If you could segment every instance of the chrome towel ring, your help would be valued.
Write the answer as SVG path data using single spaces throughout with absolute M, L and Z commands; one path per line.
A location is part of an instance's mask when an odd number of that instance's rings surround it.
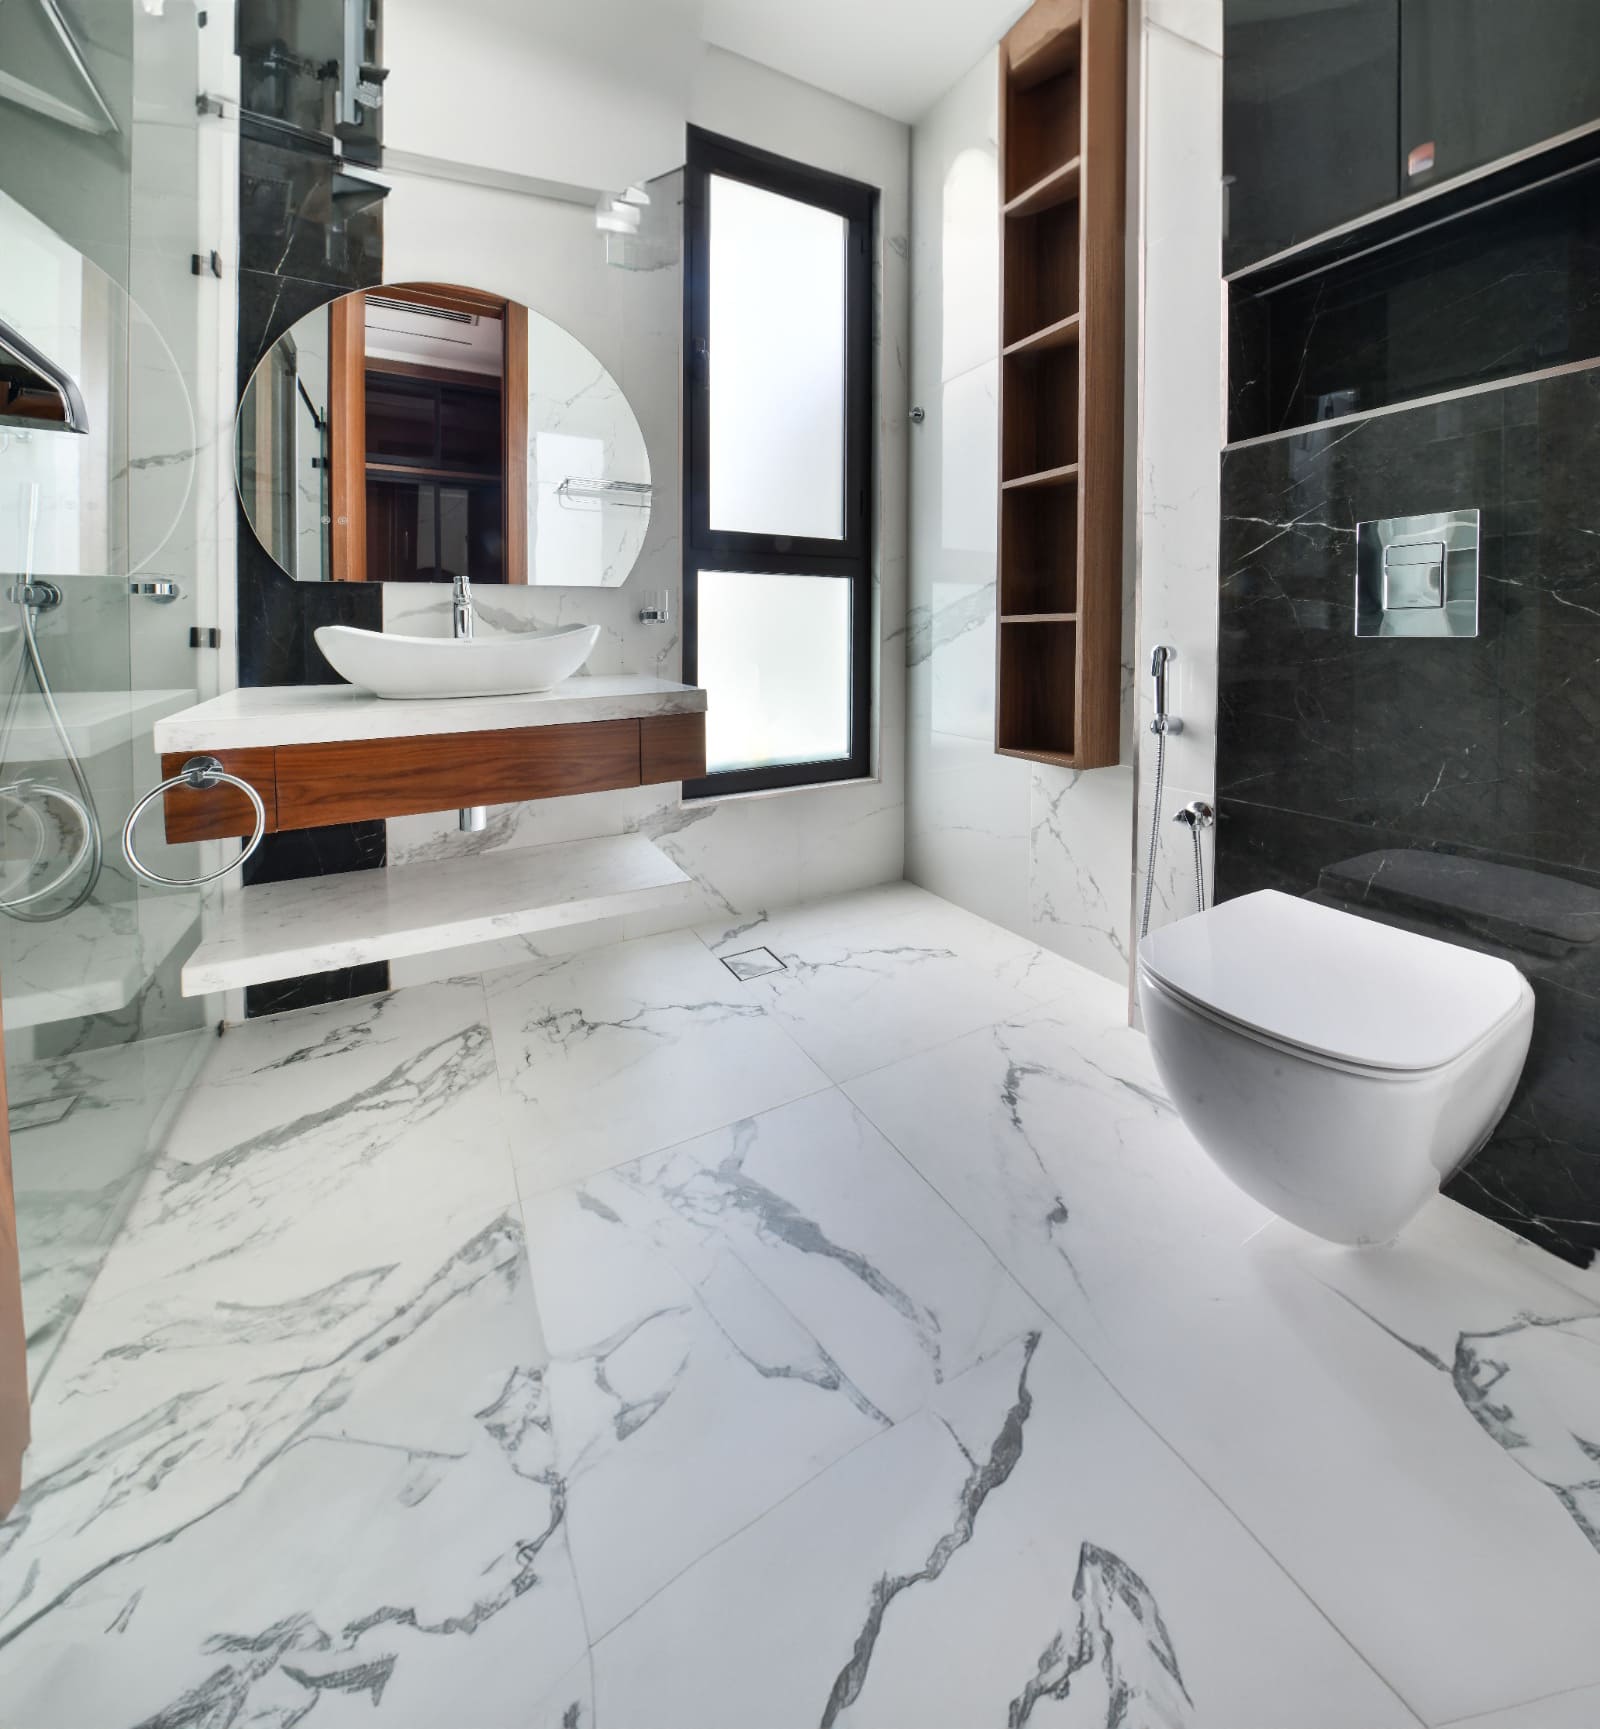
M 208 885 L 245 863 L 259 847 L 265 833 L 266 817 L 263 801 L 254 787 L 247 781 L 225 770 L 219 760 L 212 756 L 203 755 L 190 758 L 177 775 L 164 781 L 140 798 L 130 811 L 122 831 L 122 844 L 124 855 L 131 869 L 146 882 L 162 887 L 193 888 Z M 241 854 L 213 872 L 190 879 L 175 879 L 162 876 L 150 870 L 136 855 L 133 837 L 136 824 L 146 807 L 170 790 L 181 786 L 198 791 L 209 790 L 223 783 L 236 787 L 249 798 L 254 814 L 254 831 Z

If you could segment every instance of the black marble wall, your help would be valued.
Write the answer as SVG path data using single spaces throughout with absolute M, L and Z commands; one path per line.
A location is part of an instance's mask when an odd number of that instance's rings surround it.
M 1533 1047 L 1520 1091 L 1491 1142 L 1449 1187 L 1453 1196 L 1582 1266 L 1600 1249 L 1600 367 L 1236 448 L 1224 454 L 1216 894 L 1223 899 L 1267 886 L 1307 895 L 1507 957 L 1533 981 L 1537 1001 Z M 1479 637 L 1472 641 L 1354 637 L 1355 525 L 1366 519 L 1475 507 L 1483 513 Z
M 1600 356 L 1600 165 L 1588 165 L 1555 181 L 1376 248 L 1350 262 L 1256 293 L 1234 285 L 1230 317 L 1229 437 L 1240 440 Z
M 273 342 L 302 316 L 346 292 L 378 285 L 382 279 L 382 204 L 342 171 L 329 142 L 248 113 L 241 119 L 238 342 L 238 383 L 240 390 Z M 382 588 L 378 585 L 299 583 L 288 577 L 261 547 L 241 509 L 238 513 L 238 680 L 245 686 L 338 682 L 315 645 L 314 629 L 328 622 L 382 628 Z M 268 837 L 244 873 L 250 885 L 385 865 L 385 827 L 378 821 Z M 248 1015 L 265 1014 L 387 989 L 388 965 L 378 964 L 251 988 L 246 995 Z

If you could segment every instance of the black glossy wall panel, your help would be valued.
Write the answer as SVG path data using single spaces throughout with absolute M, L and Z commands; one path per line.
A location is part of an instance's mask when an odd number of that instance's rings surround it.
M 1224 454 L 1217 867 L 1219 899 L 1268 885 L 1325 898 L 1513 959 L 1535 985 L 1535 1044 L 1520 1092 L 1489 1145 L 1451 1187 L 1456 1197 L 1583 1265 L 1600 1246 L 1600 934 L 1558 945 L 1455 917 L 1444 900 L 1430 913 L 1388 905 L 1380 890 L 1330 889 L 1329 867 L 1388 848 L 1422 849 L 1532 870 L 1522 905 L 1538 900 L 1540 877 L 1600 892 L 1600 368 L 1235 449 Z M 1480 636 L 1475 640 L 1358 639 L 1354 636 L 1355 526 L 1364 519 L 1475 507 L 1483 513 Z
M 252 136 L 247 123 L 241 142 L 240 258 L 238 322 L 238 381 L 241 389 L 270 345 L 302 316 L 347 291 L 378 285 L 382 274 L 381 205 L 337 198 L 334 159 L 310 147 L 303 152 Z M 239 681 L 246 686 L 339 682 L 314 643 L 314 628 L 327 622 L 382 629 L 382 588 L 378 585 L 295 583 L 261 547 L 240 508 L 238 519 L 237 597 Z M 345 825 L 268 838 L 244 874 L 248 883 L 281 881 L 359 869 L 382 868 L 387 860 L 382 822 Z M 256 1015 L 352 997 L 388 988 L 388 966 L 381 964 L 253 988 L 246 995 L 248 1014 Z
M 1402 0 L 1401 156 L 1406 192 L 1417 191 L 1600 118 L 1600 23 L 1593 0 Z M 1410 172 L 1412 152 L 1418 152 L 1416 172 Z
M 1227 273 L 1244 268 L 1319 233 L 1393 202 L 1401 192 L 1398 162 L 1400 0 L 1324 0 L 1315 6 L 1282 4 L 1282 0 L 1225 0 L 1224 172 L 1227 178 L 1224 259 Z

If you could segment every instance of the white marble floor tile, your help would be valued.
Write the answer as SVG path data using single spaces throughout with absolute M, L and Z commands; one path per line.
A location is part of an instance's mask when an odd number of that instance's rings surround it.
M 1553 1695 L 1505 1710 L 1459 1719 L 1444 1729 L 1594 1729 L 1600 1722 L 1600 1688 L 1579 1690 Z
M 1340 1251 L 1273 1221 L 1212 1168 L 1162 1097 L 1142 1036 L 1095 1017 L 1079 999 L 979 1033 L 854 1082 L 846 1089 L 1170 1443 L 1222 1497 L 1414 1709 L 1431 1723 L 1600 1679 L 1600 1547 L 1588 1443 L 1600 1454 L 1600 1325 L 1583 1299 L 1480 1230 L 1461 1238 L 1454 1204 L 1434 1202 L 1393 1251 Z
M 559 1467 L 568 1488 L 575 1559 L 595 1637 L 615 1625 L 684 1568 L 851 1448 L 919 1409 L 942 1385 L 1039 1322 L 1039 1312 L 974 1236 L 837 1091 L 825 1092 L 528 1202 L 529 1242 L 536 1291 L 553 1360 L 550 1381 Z
M 828 1080 L 751 993 L 688 932 L 640 940 L 488 976 L 485 981 L 519 1182 L 525 1198 L 821 1089 Z
M 23 1504 L 0 1527 L 0 1722 L 24 1729 L 335 1729 L 346 1723 L 477 1729 L 1017 1728 L 1249 1729 L 1591 1729 L 1600 1712 L 1600 1298 L 1577 1276 L 1447 1201 L 1434 1202 L 1390 1250 L 1344 1252 L 1276 1223 L 1209 1164 L 1167 1103 L 1119 987 L 904 883 L 741 923 L 647 939 L 247 1025 L 215 1041 L 37 1395 Z M 18 1185 L 105 1250 L 94 1207 L 139 1188 L 114 1157 L 69 1169 L 42 1127 L 17 1135 Z M 113 1129 L 123 1093 L 69 1064 L 23 1106 L 72 1090 Z M 741 983 L 718 958 L 764 945 L 787 970 Z
M 595 1647 L 598 1721 L 663 1729 L 776 1729 L 868 1725 L 875 1729 L 970 1729 L 977 1724 L 1129 1724 L 1151 1729 L 1411 1729 L 1415 1720 L 1224 1509 L 1052 1327 L 1001 1350 L 941 1393 L 933 1407 L 859 1449 L 696 1566 Z
M 587 1637 L 565 1544 L 565 1498 L 549 1438 L 544 1355 L 477 982 L 359 1004 L 240 1035 L 180 1119 L 36 1401 L 22 1502 L 0 1531 L 0 1692 L 10 1718 L 33 1729 L 284 1723 L 382 1707 L 385 1721 L 432 1729 L 471 1702 L 473 1724 L 514 1726 L 583 1659 Z
M 46 1368 L 136 1198 L 159 1143 L 208 1039 L 206 1034 L 183 1034 L 13 1065 L 8 1074 L 12 1165 L 31 1389 L 37 1394 Z
M 763 1003 L 832 1079 L 845 1080 L 1021 1011 L 1075 986 L 1081 970 L 1068 961 L 904 882 L 739 923 L 703 926 L 700 934 L 714 954 L 731 954 L 761 943 L 785 963 L 785 971 L 744 985 L 746 1000 Z
M 223 1289 L 234 1301 L 272 1303 L 300 1289 L 308 1269 L 346 1269 L 363 1242 L 381 1242 L 389 1255 L 411 1248 L 430 1256 L 442 1229 L 459 1227 L 463 1238 L 515 1200 L 501 1097 L 481 982 L 474 978 L 245 1025 L 223 1038 L 170 1133 L 162 1156 L 130 1215 L 126 1235 L 99 1278 L 105 1297 L 160 1280 L 180 1299 L 226 1272 Z

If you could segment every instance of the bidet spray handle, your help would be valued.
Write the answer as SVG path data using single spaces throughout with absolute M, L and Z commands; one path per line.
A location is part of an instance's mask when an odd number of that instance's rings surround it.
M 1167 645 L 1157 645 L 1152 652 L 1151 675 L 1154 686 L 1154 714 L 1150 729 L 1153 734 L 1175 736 L 1182 732 L 1182 721 L 1168 716 L 1167 701 L 1167 669 L 1174 653 Z

